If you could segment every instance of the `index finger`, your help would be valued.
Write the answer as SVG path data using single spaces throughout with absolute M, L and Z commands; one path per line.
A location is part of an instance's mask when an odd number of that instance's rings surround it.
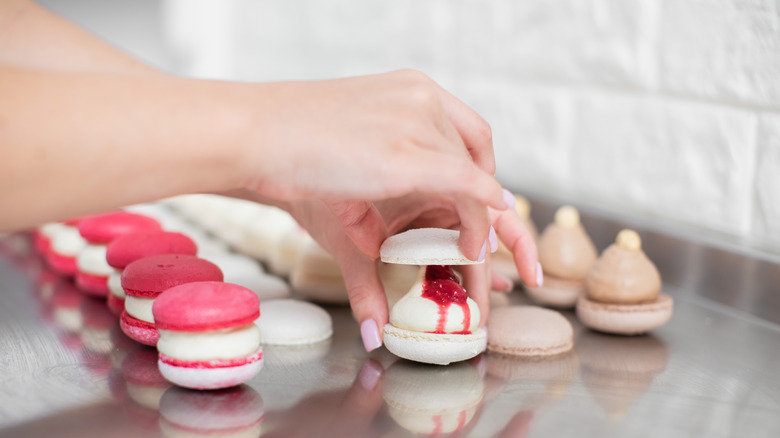
M 489 123 L 470 107 L 442 87 L 438 86 L 442 105 L 446 115 L 457 131 L 474 162 L 483 170 L 491 175 L 495 173 L 496 168 L 492 137 L 492 131 Z
M 541 285 L 541 270 L 538 261 L 538 255 L 536 245 L 530 232 L 521 219 L 513 209 L 498 211 L 500 210 L 489 209 L 494 229 L 501 241 L 505 244 L 512 254 L 520 277 L 526 285 L 537 287 Z

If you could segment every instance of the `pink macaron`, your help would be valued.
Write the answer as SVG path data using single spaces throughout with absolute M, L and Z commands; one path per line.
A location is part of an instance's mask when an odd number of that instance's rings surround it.
M 113 240 L 107 245 L 106 256 L 107 263 L 116 270 L 109 275 L 108 282 L 109 294 L 107 298 L 108 307 L 119 316 L 124 310 L 125 293 L 121 285 L 121 273 L 128 264 L 142 258 L 154 255 L 173 254 L 196 255 L 198 250 L 196 243 L 186 235 L 176 232 L 156 231 L 131 233 L 123 235 Z
M 179 386 L 195 389 L 219 389 L 235 386 L 247 381 L 256 375 L 262 367 L 263 359 L 260 330 L 253 322 L 260 316 L 260 302 L 254 292 L 242 286 L 230 283 L 212 282 L 195 282 L 181 285 L 167 290 L 153 303 L 153 315 L 160 337 L 157 347 L 160 354 L 159 368 L 166 379 Z
M 152 312 L 152 305 L 156 298 L 167 289 L 190 282 L 209 281 L 221 282 L 223 278 L 222 272 L 215 264 L 192 255 L 164 254 L 142 258 L 127 265 L 121 274 L 121 285 L 127 296 L 125 300 L 125 311 L 121 314 L 120 323 L 123 331 L 131 338 L 146 345 L 155 346 L 159 338 Z
M 45 255 L 46 260 L 48 264 L 54 271 L 63 276 L 68 277 L 73 277 L 78 273 L 77 262 L 77 257 L 79 252 L 85 247 L 87 243 L 78 231 L 78 224 L 82 218 L 75 218 L 63 222 L 61 227 L 56 228 L 49 238 L 49 247 Z
M 194 391 L 183 388 L 173 387 L 167 390 L 160 401 L 160 426 L 164 436 L 213 437 L 256 437 L 261 435 L 261 425 L 264 413 L 264 405 L 260 394 L 246 384 L 230 388 L 213 391 Z
M 77 264 L 76 285 L 86 294 L 105 298 L 109 292 L 107 283 L 108 277 L 113 270 L 106 260 L 106 252 L 107 244 L 117 237 L 134 232 L 153 231 L 161 230 L 160 224 L 154 219 L 143 215 L 122 211 L 86 217 L 79 222 L 78 229 L 82 237 L 87 241 L 87 245 L 78 253 Z

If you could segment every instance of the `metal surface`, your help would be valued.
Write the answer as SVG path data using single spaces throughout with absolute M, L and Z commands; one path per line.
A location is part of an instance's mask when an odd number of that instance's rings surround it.
M 649 230 L 641 230 L 648 255 L 656 262 L 664 278 L 664 291 L 675 298 L 674 316 L 667 325 L 644 337 L 616 337 L 584 330 L 571 312 L 564 312 L 575 328 L 575 352 L 548 360 L 521 360 L 485 354 L 467 363 L 443 367 L 422 365 L 396 359 L 384 349 L 368 354 L 363 351 L 358 328 L 347 308 L 331 307 L 336 336 L 328 343 L 300 349 L 266 348 L 264 369 L 242 389 L 245 403 L 219 392 L 200 394 L 197 402 L 189 402 L 172 388 L 139 378 L 145 366 L 155 367 L 146 350 L 125 338 L 101 302 L 62 293 L 62 281 L 48 273 L 23 236 L 1 238 L 0 275 L 0 437 L 173 436 L 175 419 L 187 418 L 192 435 L 234 419 L 232 433 L 238 433 L 246 422 L 248 436 L 319 436 L 399 437 L 459 429 L 452 436 L 494 437 L 675 436 L 780 436 L 780 381 L 777 370 L 780 359 L 780 265 L 694 243 Z M 586 215 L 582 219 L 600 249 L 606 247 L 622 224 Z M 552 216 L 552 206 L 535 205 L 536 223 L 547 223 Z M 526 302 L 518 290 L 511 295 L 512 302 Z

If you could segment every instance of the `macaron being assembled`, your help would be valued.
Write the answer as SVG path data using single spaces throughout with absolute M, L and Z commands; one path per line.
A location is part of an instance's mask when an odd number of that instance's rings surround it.
M 197 255 L 197 247 L 194 241 L 185 235 L 180 233 L 164 231 L 152 231 L 132 233 L 117 237 L 108 244 L 106 250 L 106 262 L 114 269 L 109 276 L 107 282 L 110 293 L 107 299 L 108 307 L 119 316 L 124 310 L 125 294 L 121 284 L 121 274 L 125 267 L 132 262 L 142 258 L 154 255 L 171 254 Z
M 573 348 L 573 330 L 570 323 L 561 315 L 555 311 L 532 306 L 511 306 L 492 309 L 488 322 L 488 351 L 507 355 L 531 357 L 550 356 L 568 352 Z
M 125 311 L 121 314 L 120 322 L 122 329 L 129 337 L 145 345 L 155 346 L 159 338 L 159 334 L 155 326 L 152 310 L 153 303 L 158 296 L 168 289 L 186 283 L 200 281 L 223 281 L 222 271 L 214 264 L 206 260 L 190 255 L 164 254 L 151 256 L 139 259 L 127 265 L 123 271 L 121 277 L 122 288 L 126 294 L 125 305 Z
M 467 293 L 460 283 L 460 279 L 447 264 L 472 264 L 457 247 L 458 233 L 451 230 L 433 229 L 418 229 L 392 236 L 384 242 L 380 250 L 382 260 L 389 263 L 422 264 L 417 279 L 406 295 L 393 306 L 390 313 L 390 322 L 384 326 L 384 342 L 387 349 L 398 356 L 419 362 L 443 365 L 472 358 L 484 351 L 486 343 L 486 333 L 479 328 L 480 312 L 475 302 L 469 298 Z
M 623 230 L 618 235 L 615 243 L 606 249 L 594 266 L 586 281 L 586 294 L 578 300 L 576 312 L 578 317 L 588 328 L 614 334 L 633 335 L 647 332 L 663 325 L 672 317 L 673 301 L 671 297 L 661 293 L 661 279 L 658 270 L 641 249 L 641 239 L 634 230 Z
M 243 385 L 236 387 L 206 392 L 174 387 L 165 392 L 160 403 L 160 427 L 163 437 L 216 437 L 231 438 L 260 437 L 264 412 L 264 405 L 261 396 L 249 386 Z
M 115 270 L 106 261 L 107 244 L 114 239 L 125 234 L 144 231 L 157 231 L 161 229 L 157 221 L 149 217 L 138 214 L 122 211 L 86 217 L 79 222 L 78 227 L 79 232 L 88 243 L 79 253 L 77 259 L 78 271 L 76 277 L 76 283 L 80 290 L 90 295 L 101 297 L 106 297 L 109 293 L 107 282 L 109 275 Z
M 303 345 L 312 344 L 324 341 L 332 337 L 333 332 L 331 316 L 322 308 L 310 302 L 288 299 L 280 299 L 263 302 L 263 315 L 255 322 L 260 330 L 262 345 Z
M 580 222 L 579 213 L 573 206 L 563 206 L 556 211 L 554 222 L 547 226 L 538 241 L 539 261 L 543 268 L 544 276 L 543 285 L 537 288 L 531 287 L 527 288 L 528 295 L 539 304 L 557 308 L 573 308 L 584 291 L 584 282 L 598 255 L 595 246 Z
M 161 337 L 157 345 L 160 356 L 158 366 L 164 377 L 176 385 L 194 389 L 220 389 L 238 385 L 247 381 L 256 375 L 262 367 L 263 352 L 260 341 L 260 329 L 253 323 L 260 315 L 260 302 L 252 291 L 238 285 L 221 282 L 195 282 L 180 285 L 167 290 L 153 303 L 153 316 Z

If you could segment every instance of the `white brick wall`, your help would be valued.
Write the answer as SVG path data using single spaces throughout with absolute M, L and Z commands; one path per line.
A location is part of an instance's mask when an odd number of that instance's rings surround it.
M 780 253 L 780 48 L 780 0 L 330 0 L 298 0 L 276 1 L 235 0 L 222 3 L 228 12 L 185 22 L 193 34 L 191 41 L 211 41 L 206 51 L 194 43 L 181 52 L 190 60 L 188 74 L 250 80 L 322 78 L 412 68 L 423 70 L 480 112 L 492 124 L 500 180 L 515 191 L 547 194 L 604 210 L 712 231 L 727 240 L 738 241 Z M 193 1 L 170 0 L 171 10 L 196 8 Z

